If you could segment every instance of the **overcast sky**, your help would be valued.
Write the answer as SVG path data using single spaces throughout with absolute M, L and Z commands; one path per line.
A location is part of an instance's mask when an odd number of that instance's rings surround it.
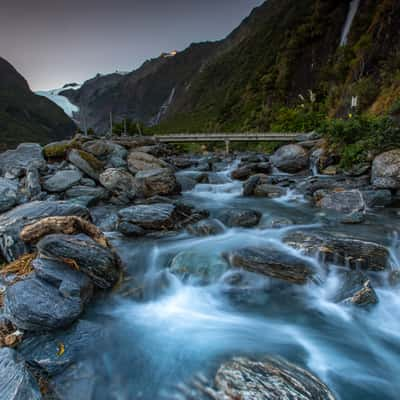
M 158 56 L 161 52 L 175 49 L 182 50 L 193 42 L 221 39 L 233 30 L 254 7 L 261 4 L 264 0 L 1 0 L 0 21 L 0 55 L 8 60 L 24 75 L 33 90 L 57 88 L 68 82 L 81 82 L 92 77 L 98 72 L 102 73 L 131 70 L 137 67 L 146 59 Z

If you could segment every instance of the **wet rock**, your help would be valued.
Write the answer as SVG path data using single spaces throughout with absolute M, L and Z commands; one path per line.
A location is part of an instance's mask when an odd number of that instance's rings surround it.
M 243 181 L 248 179 L 251 175 L 258 174 L 267 174 L 271 172 L 271 164 L 267 162 L 263 162 L 261 163 L 254 163 L 242 165 L 240 166 L 231 173 L 231 177 L 234 179 Z
M 142 171 L 137 173 L 135 178 L 137 187 L 139 192 L 145 197 L 151 197 L 157 195 L 176 195 L 181 192 L 181 188 L 172 170 L 166 168 L 162 169 L 154 169 Z
M 24 356 L 28 363 L 34 366 L 39 367 L 49 376 L 57 375 L 61 373 L 69 366 L 78 362 L 83 359 L 97 348 L 100 344 L 104 330 L 104 327 L 92 322 L 80 320 L 67 330 L 63 330 L 27 336 L 18 348 L 19 352 Z M 60 355 L 60 346 L 63 345 L 63 353 Z
M 117 226 L 117 230 L 126 236 L 133 237 L 139 237 L 145 235 L 146 231 L 141 227 L 128 221 L 120 221 Z
M 105 140 L 93 140 L 87 142 L 82 145 L 82 149 L 87 152 L 92 154 L 98 159 L 102 161 L 109 161 L 113 157 L 115 157 L 122 160 L 126 158 L 128 153 L 126 149 L 122 146 L 111 141 Z
M 355 224 L 360 224 L 364 222 L 365 221 L 365 217 L 364 213 L 360 212 L 353 212 L 344 216 L 340 219 L 340 223 L 345 224 L 350 224 L 348 225 Z
M 174 274 L 178 276 L 183 280 L 189 280 L 193 282 L 204 284 L 214 283 L 229 269 L 229 265 L 221 256 L 208 253 L 206 254 L 194 251 L 184 251 L 177 254 L 173 259 L 170 266 L 170 271 Z
M 2 213 L 9 210 L 17 204 L 18 200 L 18 183 L 12 180 L 3 178 L 0 177 L 0 213 Z
M 228 227 L 241 227 L 248 228 L 256 226 L 260 222 L 262 215 L 259 211 L 247 209 L 231 209 L 226 211 L 219 215 L 219 219 Z
M 357 190 L 346 190 L 342 191 L 332 192 L 324 194 L 318 191 L 313 195 L 316 200 L 316 205 L 321 208 L 334 210 L 338 212 L 350 213 L 354 212 L 358 212 L 364 210 L 365 204 L 361 191 Z M 318 199 L 321 195 L 322 199 Z
M 267 176 L 258 174 L 259 175 L 254 175 L 252 176 L 244 183 L 243 188 L 243 196 L 252 196 L 254 193 L 256 187 L 265 179 L 267 179 Z
M 372 166 L 372 175 L 371 179 L 374 186 L 378 188 L 391 189 L 400 189 L 400 149 L 390 151 L 386 152 L 379 155 L 374 159 Z
M 93 222 L 96 226 L 100 228 L 100 230 L 104 232 L 108 232 L 115 231 L 118 221 L 118 215 L 119 207 L 112 205 L 106 205 L 102 206 L 97 206 L 90 209 L 90 213 L 92 217 Z
M 32 275 L 24 280 L 18 282 L 7 288 L 4 298 L 4 307 L 7 318 L 18 328 L 30 331 L 42 331 L 63 328 L 69 325 L 77 319 L 83 310 L 83 303 L 79 297 L 64 297 L 58 288 Z
M 80 170 L 93 179 L 97 181 L 99 180 L 99 176 L 103 169 L 104 164 L 91 154 L 81 150 L 73 149 L 68 153 L 68 160 L 73 164 Z
M 257 185 L 254 189 L 254 196 L 259 197 L 277 198 L 280 197 L 284 196 L 287 192 L 285 188 L 280 187 L 276 185 L 266 184 L 260 184 L 262 185 Z
M 43 188 L 48 192 L 62 192 L 70 188 L 75 185 L 80 181 L 82 177 L 81 173 L 77 170 L 63 170 L 56 173 L 56 174 L 46 179 L 43 183 Z
M 66 191 L 66 197 L 68 198 L 91 197 L 94 201 L 98 201 L 107 199 L 109 196 L 109 192 L 105 189 L 101 187 L 78 186 L 74 186 Z
M 357 177 L 364 175 L 369 173 L 371 169 L 371 165 L 368 163 L 366 164 L 358 164 L 349 169 L 344 172 L 346 176 Z
M 127 160 L 129 170 L 134 174 L 140 171 L 144 171 L 157 169 L 169 167 L 167 163 L 149 154 L 135 151 L 129 153 Z
M 20 256 L 29 252 L 32 248 L 23 242 L 19 236 L 21 230 L 27 225 L 47 217 L 54 216 L 65 216 L 74 215 L 89 219 L 89 211 L 84 207 L 66 202 L 48 201 L 36 201 L 19 206 L 8 212 L 0 215 L 0 248 L 4 258 L 8 262 L 15 260 Z
M 292 173 L 300 172 L 308 167 L 309 157 L 308 153 L 302 146 L 295 144 L 292 144 L 283 146 L 277 150 L 271 158 L 273 165 L 283 172 Z
M 216 219 L 207 219 L 197 222 L 196 224 L 190 225 L 187 228 L 188 232 L 193 235 L 200 236 L 205 236 L 216 235 L 224 232 L 224 227 L 220 221 Z
M 42 189 L 41 187 L 40 176 L 38 169 L 35 167 L 28 167 L 27 171 L 26 172 L 26 179 L 25 186 L 28 197 L 31 199 L 40 194 Z
M 42 398 L 38 385 L 33 376 L 27 367 L 23 358 L 14 350 L 7 348 L 2 348 L 0 351 L 0 394 L 2 399 L 7 400 L 41 400 Z
M 309 255 L 318 255 L 323 262 L 346 266 L 354 269 L 358 267 L 375 271 L 381 271 L 387 268 L 387 265 L 390 259 L 390 255 L 388 249 L 384 246 L 378 243 L 362 239 L 355 238 L 341 233 L 316 231 L 296 231 L 288 233 L 283 239 L 285 243 L 294 248 L 302 250 Z
M 392 195 L 390 191 L 391 190 L 363 190 L 362 194 L 365 204 L 367 208 L 372 208 L 389 206 L 392 202 Z
M 186 169 L 196 164 L 197 161 L 189 156 L 189 157 L 185 155 L 175 155 L 177 156 L 172 156 L 167 158 L 166 161 L 171 165 L 178 169 Z M 159 157 L 161 156 L 157 154 L 149 153 L 155 156 Z
M 133 199 L 136 195 L 135 180 L 131 173 L 123 169 L 110 168 L 105 170 L 99 177 L 100 183 L 107 189 L 111 192 L 117 195 L 125 194 L 129 199 Z
M 48 257 L 61 260 L 65 259 L 74 260 L 79 267 L 80 271 L 89 276 L 95 285 L 103 289 L 107 289 L 115 285 L 119 277 L 118 261 L 116 257 L 110 249 L 100 245 L 85 235 L 74 235 L 72 236 L 60 234 L 53 234 L 45 237 L 37 243 L 37 247 L 41 256 Z
M 54 158 L 57 159 L 62 159 L 66 157 L 69 150 L 74 147 L 74 142 L 69 140 L 62 140 L 64 141 L 59 141 L 50 143 L 44 146 L 43 149 L 43 153 L 47 160 L 48 159 Z
M 178 183 L 181 187 L 182 191 L 191 191 L 197 185 L 197 181 L 191 177 L 184 175 L 177 175 L 176 178 Z
M 280 279 L 289 282 L 299 284 L 304 284 L 313 276 L 314 272 L 312 266 L 302 259 L 280 250 L 272 248 L 267 248 L 247 247 L 230 252 L 226 255 L 232 267 L 241 268 L 249 271 L 259 273 L 274 278 Z
M 46 164 L 42 152 L 42 147 L 38 144 L 26 143 L 22 143 L 14 150 L 9 150 L 0 154 L 0 175 L 12 178 L 20 177 L 30 166 L 41 170 L 45 168 Z
M 288 218 L 282 217 L 276 217 L 278 218 L 273 218 L 267 222 L 268 223 L 264 226 L 267 228 L 270 228 L 277 229 L 285 227 L 294 225 L 295 223 L 294 221 Z

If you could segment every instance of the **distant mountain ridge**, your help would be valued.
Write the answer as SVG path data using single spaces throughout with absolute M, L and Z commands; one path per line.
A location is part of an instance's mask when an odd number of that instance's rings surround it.
M 64 113 L 62 109 L 46 98 L 36 95 L 31 91 L 27 82 L 9 62 L 0 57 L 0 130 L 1 148 L 6 148 L 13 147 L 22 142 L 30 142 L 47 143 L 51 141 L 63 139 L 72 136 L 77 129 L 74 122 Z

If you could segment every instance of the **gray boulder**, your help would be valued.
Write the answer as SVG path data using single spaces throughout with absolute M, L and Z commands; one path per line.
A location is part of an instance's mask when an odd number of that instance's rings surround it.
M 116 157 L 120 159 L 124 159 L 127 157 L 128 151 L 122 146 L 111 141 L 105 140 L 95 140 L 86 142 L 82 146 L 83 150 L 93 155 L 100 160 L 105 161 L 109 161 L 112 157 Z
M 40 240 L 37 246 L 40 255 L 46 257 L 59 260 L 66 259 L 74 260 L 80 268 L 80 271 L 89 276 L 95 285 L 103 289 L 107 289 L 115 285 L 119 277 L 119 269 L 118 260 L 116 256 L 110 249 L 100 245 L 85 235 L 70 235 L 54 234 L 47 236 Z
M 48 192 L 62 192 L 66 190 L 79 183 L 83 175 L 77 170 L 62 170 L 57 172 L 52 176 L 46 179 L 43 183 L 43 188 Z
M 285 188 L 280 187 L 276 185 L 268 184 L 260 184 L 262 185 L 257 185 L 254 189 L 254 196 L 259 197 L 276 198 L 284 196 L 287 192 Z
M 42 398 L 37 382 L 27 367 L 25 361 L 15 350 L 8 348 L 2 348 L 0 351 L 0 391 L 1 399 L 8 400 L 41 400 Z
M 187 227 L 188 232 L 193 235 L 198 236 L 205 236 L 216 235 L 224 232 L 224 227 L 222 223 L 218 220 L 216 219 L 205 219 L 207 220 L 202 220 L 194 224 Z
M 99 180 L 99 176 L 102 171 L 104 166 L 102 162 L 97 159 L 96 157 L 91 154 L 84 151 L 78 150 L 73 148 L 68 155 L 68 160 L 73 164 L 79 169 L 91 178 L 97 181 Z
M 372 183 L 375 187 L 379 188 L 394 189 L 400 189 L 400 149 L 390 151 L 386 152 L 379 155 L 374 159 L 372 166 Z
M 18 183 L 12 180 L 3 178 L 0 177 L 0 213 L 7 211 L 16 205 L 18 201 Z
M 154 169 L 142 171 L 137 173 L 135 178 L 137 187 L 139 192 L 146 198 L 158 195 L 162 195 L 166 196 L 171 195 L 176 195 L 181 192 L 181 188 L 177 180 L 173 171 L 167 168 L 161 169 Z
M 101 187 L 78 186 L 74 186 L 66 191 L 66 197 L 68 198 L 91 197 L 94 201 L 98 201 L 107 199 L 109 195 L 109 192 L 105 189 Z
M 126 236 L 133 237 L 139 237 L 145 235 L 146 231 L 141 227 L 128 221 L 120 221 L 117 226 L 118 231 Z
M 39 195 L 40 194 L 42 189 L 40 179 L 40 174 L 37 168 L 35 167 L 28 167 L 28 168 L 26 172 L 26 178 L 25 187 L 28 197 L 31 199 Z
M 321 208 L 334 210 L 338 212 L 348 213 L 357 212 L 364 210 L 365 204 L 361 191 L 357 190 L 345 190 L 339 191 L 326 193 L 318 191 L 314 194 L 314 199 L 316 199 L 316 205 Z
M 302 146 L 295 144 L 292 144 L 283 146 L 277 150 L 271 158 L 273 165 L 283 172 L 292 173 L 296 173 L 308 168 L 309 160 L 309 153 Z
M 74 215 L 89 219 L 89 212 L 87 208 L 82 206 L 66 202 L 50 201 L 36 201 L 19 206 L 8 212 L 0 215 L 0 249 L 5 261 L 10 262 L 16 259 L 20 256 L 27 253 L 31 250 L 30 246 L 24 243 L 19 237 L 21 230 L 27 225 L 36 222 L 41 219 L 53 216 L 67 216 Z
M 144 171 L 163 168 L 169 167 L 167 163 L 149 154 L 143 152 L 133 151 L 129 153 L 127 160 L 129 170 L 134 174 L 140 171 Z
M 249 228 L 258 225 L 261 219 L 262 215 L 259 211 L 247 209 L 229 209 L 219 215 L 219 219 L 228 227 L 240 227 Z
M 104 171 L 99 177 L 100 183 L 107 189 L 111 192 L 117 195 L 125 194 L 129 198 L 134 198 L 136 194 L 135 182 L 134 178 L 131 173 L 130 173 L 124 169 L 116 168 L 109 168 Z

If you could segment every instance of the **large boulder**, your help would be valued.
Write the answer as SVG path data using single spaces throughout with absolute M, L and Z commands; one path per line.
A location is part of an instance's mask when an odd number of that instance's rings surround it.
M 80 205 L 73 204 L 69 202 L 45 201 L 36 201 L 19 206 L 4 214 L 0 215 L 0 249 L 4 259 L 8 262 L 12 262 L 20 256 L 30 251 L 31 247 L 22 241 L 19 236 L 22 229 L 27 225 L 47 217 L 56 216 L 68 216 L 75 215 L 80 217 L 89 218 L 89 212 L 87 208 Z
M 157 195 L 178 195 L 181 191 L 181 187 L 178 182 L 172 170 L 168 168 L 163 168 L 161 169 L 149 169 L 137 173 L 135 178 L 137 187 L 139 192 L 145 197 L 151 197 Z
M 372 184 L 376 187 L 380 188 L 395 189 L 400 189 L 400 149 L 390 151 L 386 152 L 379 155 L 374 159 L 372 166 Z
M 291 144 L 280 147 L 274 154 L 271 158 L 273 165 L 283 172 L 292 173 L 300 172 L 308 167 L 309 161 L 309 155 L 308 151 L 301 146 L 296 144 Z
M 219 219 L 228 227 L 241 227 L 248 228 L 256 226 L 260 222 L 262 215 L 259 211 L 248 209 L 230 209 L 225 211 L 219 215 Z
M 52 176 L 46 179 L 43 183 L 43 188 L 48 192 L 63 192 L 68 189 L 77 184 L 78 184 L 82 177 L 82 174 L 77 170 L 62 170 L 57 172 Z
M 14 150 L 9 150 L 0 154 L 0 175 L 6 175 L 6 177 L 18 177 L 25 173 L 29 167 L 35 167 L 39 169 L 45 168 L 46 164 L 42 152 L 42 147 L 38 144 L 26 143 L 22 143 Z
M 100 160 L 106 161 L 113 157 L 116 157 L 120 159 L 125 159 L 128 153 L 126 149 L 122 146 L 111 141 L 105 140 L 94 140 L 86 142 L 82 145 L 82 149 L 87 152 L 90 153 Z
M 97 181 L 99 180 L 99 175 L 103 170 L 104 164 L 94 156 L 90 153 L 81 150 L 73 149 L 68 153 L 68 160 L 84 173 L 93 179 Z
M 232 267 L 241 268 L 249 271 L 259 273 L 274 278 L 280 279 L 289 282 L 299 284 L 303 284 L 310 280 L 314 274 L 312 265 L 300 258 L 280 250 L 272 248 L 246 247 L 229 252 L 226 256 Z
M 109 288 L 115 285 L 119 277 L 120 272 L 117 257 L 110 249 L 99 244 L 84 234 L 78 235 L 53 234 L 46 236 L 40 240 L 37 246 L 40 255 L 42 256 L 60 260 L 73 260 L 79 268 L 79 270 L 89 276 L 95 285 L 103 289 Z
M 3 178 L 0 177 L 0 213 L 7 211 L 16 205 L 18 201 L 18 183 L 15 181 Z
M 348 235 L 338 232 L 326 232 L 319 229 L 314 231 L 293 231 L 288 233 L 283 239 L 286 244 L 294 248 L 301 250 L 308 255 L 318 255 L 323 262 L 346 266 L 354 269 L 358 267 L 374 271 L 381 271 L 387 268 L 390 258 L 389 250 L 384 245 L 365 239 L 356 238 L 352 235 Z
M 259 163 L 253 163 L 241 165 L 239 167 L 232 171 L 231 176 L 232 179 L 240 180 L 242 181 L 246 180 L 252 175 L 260 173 L 263 174 L 267 174 L 271 172 L 271 164 L 268 162 L 261 162 Z
M 2 348 L 0 351 L 0 394 L 2 399 L 7 400 L 41 400 L 42 398 L 37 382 L 28 368 L 25 361 L 16 351 L 9 348 Z
M 261 185 L 257 185 L 254 189 L 254 196 L 258 197 L 277 198 L 281 197 L 285 195 L 287 191 L 286 189 L 276 185 L 268 184 L 259 184 Z
M 129 153 L 127 160 L 128 167 L 131 172 L 135 174 L 140 171 L 144 171 L 163 168 L 168 167 L 167 163 L 149 154 L 143 152 L 133 151 Z
M 99 177 L 100 183 L 107 189 L 118 196 L 125 195 L 129 198 L 133 199 L 136 195 L 136 191 L 135 180 L 131 173 L 130 173 L 124 169 L 118 168 L 109 168 L 104 171 Z

